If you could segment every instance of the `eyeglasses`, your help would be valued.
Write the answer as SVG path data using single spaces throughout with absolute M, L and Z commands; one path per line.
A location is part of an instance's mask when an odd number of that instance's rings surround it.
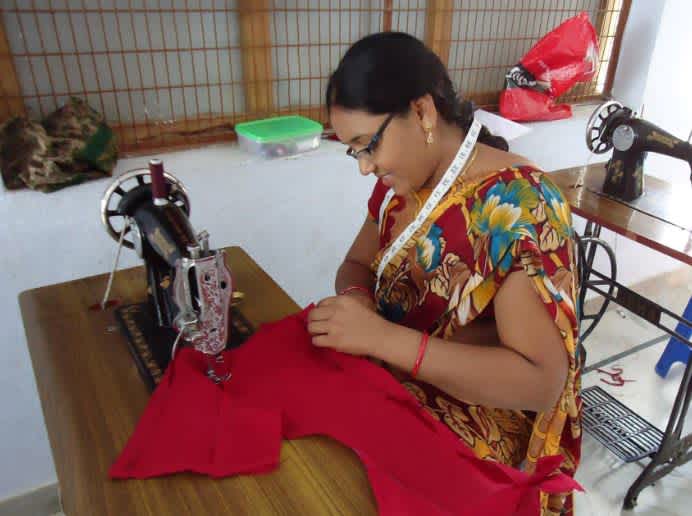
M 374 135 L 366 147 L 357 151 L 350 146 L 345 153 L 349 156 L 359 161 L 362 158 L 371 158 L 379 143 L 386 128 L 395 115 L 391 113 L 385 120 Z

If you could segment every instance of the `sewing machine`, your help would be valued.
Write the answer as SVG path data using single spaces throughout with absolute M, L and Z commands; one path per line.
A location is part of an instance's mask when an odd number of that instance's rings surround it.
M 592 114 L 587 124 L 586 135 L 586 142 L 589 149 L 596 154 L 601 154 L 613 149 L 613 155 L 606 165 L 606 175 L 602 188 L 602 193 L 619 200 L 629 202 L 641 197 L 644 192 L 644 161 L 649 151 L 688 161 L 691 171 L 690 179 L 692 183 L 692 145 L 670 134 L 649 122 L 637 117 L 633 111 L 612 99 L 599 106 Z
M 147 283 L 148 309 L 140 310 L 137 319 L 120 318 L 130 339 L 140 346 L 148 339 L 151 349 L 143 351 L 146 359 L 157 358 L 161 369 L 172 359 L 181 340 L 207 355 L 207 375 L 215 382 L 224 381 L 230 376 L 223 363 L 221 352 L 226 348 L 229 335 L 229 310 L 233 289 L 231 274 L 226 264 L 224 251 L 209 249 L 209 235 L 205 230 L 196 235 L 189 221 L 190 203 L 186 189 L 178 179 L 165 171 L 160 160 L 153 159 L 149 163 L 149 169 L 132 170 L 117 178 L 106 190 L 101 201 L 101 219 L 107 231 L 119 244 L 116 259 L 102 305 L 106 305 L 120 250 L 123 246 L 135 250 L 145 263 Z
M 609 101 L 598 106 L 587 123 L 586 144 L 593 153 L 602 154 L 614 148 L 611 159 L 605 164 L 594 164 L 556 172 L 550 176 L 564 193 L 574 213 L 586 218 L 586 226 L 578 241 L 580 292 L 578 303 L 580 316 L 580 348 L 604 315 L 609 303 L 613 302 L 684 344 L 692 347 L 692 342 L 680 329 L 691 325 L 686 313 L 681 316 L 617 281 L 617 264 L 615 252 L 600 236 L 604 227 L 660 253 L 692 266 L 692 221 L 689 216 L 692 191 L 649 176 L 645 189 L 644 162 L 649 151 L 684 160 L 692 168 L 692 145 L 673 136 L 640 117 L 616 101 Z M 665 427 L 659 428 L 597 384 L 581 390 L 583 429 L 626 463 L 650 459 L 627 490 L 623 504 L 625 509 L 633 509 L 641 491 L 692 459 L 692 434 L 683 432 L 692 396 L 692 362 L 687 363 Z M 602 383 L 621 388 L 626 382 L 619 367 L 612 367 L 612 372 L 602 367 L 618 362 L 652 344 L 647 343 L 612 355 L 582 368 L 583 375 L 596 371 L 607 376 Z M 604 301 L 596 312 L 586 313 L 584 309 L 587 292 L 598 294 Z M 603 253 L 598 268 L 594 267 L 599 251 Z

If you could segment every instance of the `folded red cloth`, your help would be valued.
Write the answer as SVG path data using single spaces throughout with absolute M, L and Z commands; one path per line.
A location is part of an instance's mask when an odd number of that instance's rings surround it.
M 557 471 L 561 457 L 543 458 L 535 474 L 530 476 L 511 467 L 479 459 L 445 426 L 433 418 L 388 372 L 366 360 L 313 346 L 305 324 L 306 311 L 262 328 L 242 346 L 224 354 L 232 375 L 227 382 L 216 386 L 205 375 L 206 360 L 202 354 L 188 348 L 181 350 L 163 377 L 127 445 L 110 470 L 111 478 L 142 478 L 190 470 L 216 477 L 236 474 L 265 472 L 278 466 L 281 437 L 292 439 L 309 435 L 328 435 L 354 450 L 366 468 L 381 515 L 495 514 L 539 514 L 539 489 L 549 492 L 566 492 L 579 487 L 573 479 Z

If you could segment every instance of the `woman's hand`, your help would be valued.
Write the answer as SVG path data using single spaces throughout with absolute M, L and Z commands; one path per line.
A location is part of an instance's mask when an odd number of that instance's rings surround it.
M 382 341 L 390 323 L 377 314 L 374 310 L 374 305 L 366 296 L 342 295 L 321 300 L 308 316 L 308 330 L 313 337 L 312 341 L 315 346 L 326 347 L 354 355 L 372 355 L 376 346 Z M 370 303 L 363 302 L 363 298 Z

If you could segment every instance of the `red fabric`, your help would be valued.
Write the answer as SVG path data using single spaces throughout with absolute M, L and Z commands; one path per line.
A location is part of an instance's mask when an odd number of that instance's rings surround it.
M 564 492 L 579 487 L 573 479 L 556 471 L 561 457 L 543 458 L 535 475 L 530 476 L 510 467 L 476 458 L 443 424 L 433 419 L 389 373 L 364 359 L 313 346 L 305 327 L 306 311 L 262 328 L 242 346 L 224 355 L 233 377 L 220 387 L 206 379 L 204 356 L 189 348 L 181 350 L 154 393 L 134 433 L 110 471 L 111 478 L 141 478 L 186 471 L 218 476 L 268 471 L 278 465 L 280 437 L 291 439 L 316 434 L 330 436 L 354 450 L 365 465 L 381 515 L 505 514 L 538 514 L 540 488 L 548 492 Z
M 281 416 L 280 411 L 242 405 L 242 399 L 234 399 L 225 392 L 230 384 L 215 385 L 205 376 L 206 362 L 202 354 L 186 347 L 179 352 L 157 387 L 124 450 L 108 474 L 113 478 L 144 478 L 186 471 L 207 474 L 213 477 L 220 477 L 242 473 L 257 473 L 270 471 L 278 465 L 281 440 Z M 237 440 L 230 436 L 241 436 Z

